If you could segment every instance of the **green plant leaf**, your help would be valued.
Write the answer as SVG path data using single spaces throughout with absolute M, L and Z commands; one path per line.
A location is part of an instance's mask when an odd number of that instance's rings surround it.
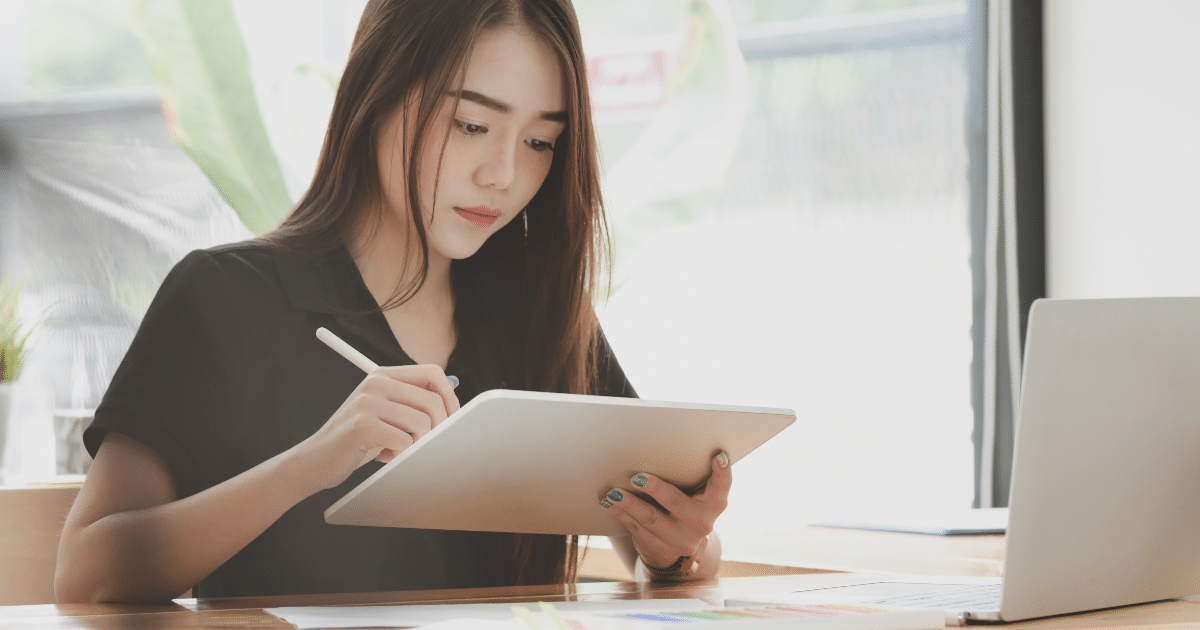
M 260 235 L 276 227 L 292 206 L 278 161 L 267 133 L 251 79 L 247 51 L 230 0 L 135 0 L 131 6 L 131 23 L 145 49 L 157 81 L 172 135 L 215 185 L 252 233 Z
M 21 290 L 20 284 L 11 288 L 7 279 L 0 279 L 0 383 L 13 381 L 18 374 L 24 356 L 26 343 L 33 330 L 27 330 L 23 332 L 16 316 Z

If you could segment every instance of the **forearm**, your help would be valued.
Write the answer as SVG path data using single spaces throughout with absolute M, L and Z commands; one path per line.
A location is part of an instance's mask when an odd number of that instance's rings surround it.
M 631 536 L 610 536 L 609 541 L 614 551 L 625 567 L 629 571 L 630 575 L 636 577 L 638 569 L 638 563 L 639 556 L 634 544 Z
M 720 568 L 722 551 L 722 547 L 718 534 L 714 531 L 708 537 L 707 542 L 700 552 L 699 557 L 694 557 L 689 561 L 684 561 L 682 568 L 688 575 L 678 578 L 671 581 L 690 581 L 708 579 L 716 576 Z M 643 560 L 638 554 L 631 537 L 610 537 L 610 541 L 615 551 L 635 580 L 640 581 L 655 581 L 655 577 L 648 569 Z M 695 570 L 691 570 L 694 562 Z
M 60 563 L 55 590 L 59 601 L 160 601 L 179 596 L 225 562 L 275 522 L 283 513 L 313 492 L 299 481 L 304 476 L 294 474 L 295 462 L 286 452 L 216 486 L 192 496 L 153 507 L 107 515 L 77 530 L 60 551 Z

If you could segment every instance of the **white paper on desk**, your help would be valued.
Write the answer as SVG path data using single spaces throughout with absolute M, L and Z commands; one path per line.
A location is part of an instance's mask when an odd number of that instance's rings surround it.
M 411 630 L 530 630 L 530 626 L 516 616 L 506 621 L 500 621 L 485 619 L 458 618 L 421 626 Z M 575 628 L 572 622 L 576 622 L 587 630 L 659 630 L 662 626 L 651 623 L 641 623 L 629 620 L 609 617 L 598 617 L 584 613 L 574 612 L 564 619 Z M 553 630 L 558 627 L 546 614 L 531 611 L 531 615 L 541 628 Z
M 528 626 L 518 621 L 511 620 L 506 622 L 493 620 L 465 618 L 456 618 L 418 627 L 413 630 L 528 630 Z
M 940 610 L 908 610 L 876 614 L 829 617 L 814 616 L 805 618 L 787 617 L 727 619 L 710 620 L 696 619 L 686 621 L 675 617 L 671 620 L 633 619 L 623 616 L 612 616 L 605 614 L 573 612 L 563 616 L 568 626 L 588 630 L 670 630 L 682 623 L 688 627 L 693 626 L 718 630 L 873 630 L 940 630 L 945 628 L 945 618 Z M 422 626 L 413 630 L 529 630 L 531 626 L 515 617 L 507 622 L 473 619 L 458 619 Z M 559 627 L 543 614 L 531 613 L 538 627 L 552 630 Z
M 976 535 L 1004 535 L 1008 520 L 1008 508 L 986 508 L 936 511 L 907 510 L 886 515 L 880 514 L 810 522 L 809 526 L 854 529 L 949 536 Z
M 504 622 L 513 619 L 512 606 L 516 605 L 535 608 L 537 603 L 517 602 L 516 603 L 419 605 L 287 607 L 264 609 L 269 613 L 303 630 L 331 628 L 391 627 L 414 627 L 458 619 L 478 619 Z M 576 601 L 552 602 L 560 612 L 602 612 L 609 613 L 658 611 L 709 610 L 717 607 L 698 599 L 647 599 L 639 600 Z

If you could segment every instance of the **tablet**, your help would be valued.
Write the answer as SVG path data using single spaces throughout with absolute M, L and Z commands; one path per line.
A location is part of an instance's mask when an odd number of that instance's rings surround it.
M 612 397 L 499 390 L 490 390 L 479 395 L 327 509 L 324 516 L 330 524 L 571 535 L 627 535 L 627 530 L 598 504 L 610 487 L 631 488 L 630 476 L 647 471 L 682 488 L 698 490 L 710 474 L 710 459 L 723 449 L 734 463 L 796 420 L 793 410 L 662 402 Z

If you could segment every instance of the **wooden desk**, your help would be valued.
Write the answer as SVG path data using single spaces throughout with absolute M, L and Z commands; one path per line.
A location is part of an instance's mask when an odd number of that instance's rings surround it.
M 59 540 L 62 526 L 78 491 L 78 487 L 66 486 L 15 488 L 0 487 L 0 605 L 54 602 L 53 581 Z
M 844 571 L 997 577 L 1002 574 L 1005 545 L 1005 536 L 940 536 L 815 527 L 804 527 L 749 536 L 723 538 L 724 557 L 736 561 Z
M 726 536 L 722 539 L 724 560 L 718 577 L 753 577 L 837 571 L 993 577 L 1001 576 L 1005 545 L 1004 536 L 968 536 L 952 537 L 813 527 L 805 527 L 750 536 Z M 614 551 L 606 547 L 605 540 L 591 542 L 580 568 L 580 576 L 620 581 L 629 576 Z
M 73 604 L 65 605 L 0 606 L 0 629 L 92 628 L 97 630 L 159 628 L 253 628 L 257 630 L 287 629 L 292 627 L 262 610 L 283 606 L 492 602 L 517 602 L 667 598 L 698 598 L 720 606 L 724 600 L 754 594 L 850 584 L 869 580 L 868 573 L 888 572 L 959 575 L 998 575 L 1004 552 L 1004 537 L 973 537 L 955 538 L 816 528 L 804 528 L 727 546 L 720 580 L 685 586 L 653 586 L 624 581 L 597 582 L 533 587 L 196 600 L 184 598 L 171 603 L 151 605 Z M 1044 629 L 1105 630 L 1120 628 L 1145 628 L 1149 630 L 1176 630 L 1200 628 L 1200 602 L 1187 599 L 1014 624 L 1004 627 Z M 614 575 L 625 575 L 615 558 L 603 559 L 611 550 L 597 548 L 590 550 L 580 574 L 595 576 L 606 572 L 604 562 L 617 562 Z M 778 575 L 782 572 L 801 572 L 797 575 Z
M 734 597 L 753 592 L 765 592 L 844 583 L 855 578 L 854 574 L 821 574 L 723 579 L 689 586 L 657 587 L 628 582 L 609 582 L 529 587 L 303 596 L 182 600 L 164 604 L 145 605 L 81 604 L 59 606 L 45 605 L 0 607 L 0 629 L 19 628 L 31 630 L 82 628 L 105 630 L 252 628 L 256 630 L 285 630 L 293 627 L 265 612 L 264 608 L 284 606 L 494 602 L 517 602 L 667 598 L 699 598 L 719 606 L 725 597 Z M 1145 628 L 1149 630 L 1178 630 L 1200 627 L 1200 602 L 1182 600 L 1116 609 L 1080 615 L 1012 624 L 1004 627 L 1027 629 L 1114 630 L 1118 628 Z

